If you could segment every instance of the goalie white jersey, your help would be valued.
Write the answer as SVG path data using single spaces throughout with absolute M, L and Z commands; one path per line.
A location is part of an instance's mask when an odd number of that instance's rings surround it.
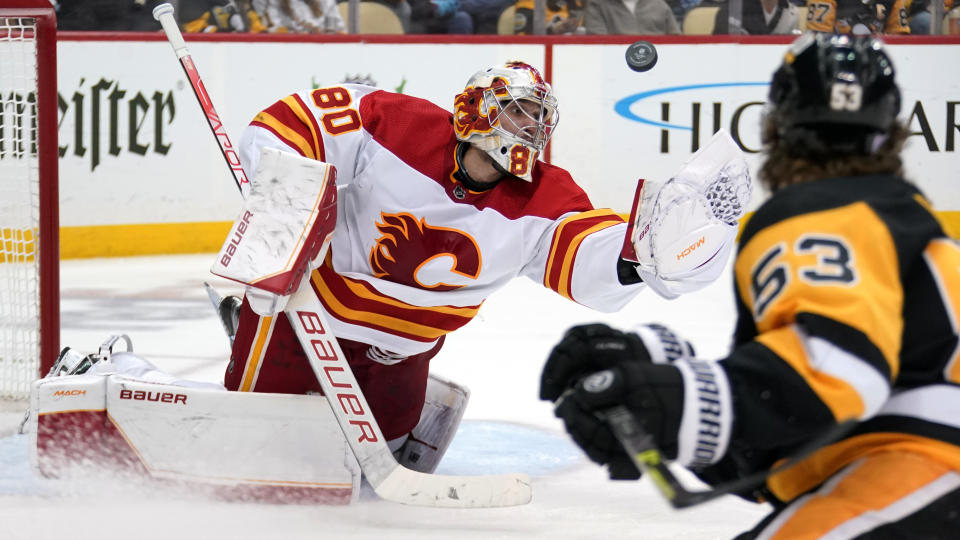
M 262 147 L 275 148 L 334 164 L 339 189 L 338 220 L 327 261 L 312 274 L 312 286 L 332 317 L 333 332 L 339 337 L 374 345 L 403 356 L 417 354 L 433 348 L 441 336 L 468 323 L 489 295 L 521 274 L 579 303 L 603 311 L 617 311 L 641 289 L 640 285 L 622 286 L 617 277 L 617 263 L 626 228 L 623 218 L 610 210 L 595 210 L 584 192 L 564 170 L 538 161 L 530 183 L 507 178 L 485 192 L 470 191 L 459 179 L 452 115 L 429 101 L 358 85 L 344 85 L 298 93 L 284 98 L 258 114 L 243 135 L 240 146 L 245 170 L 255 170 Z

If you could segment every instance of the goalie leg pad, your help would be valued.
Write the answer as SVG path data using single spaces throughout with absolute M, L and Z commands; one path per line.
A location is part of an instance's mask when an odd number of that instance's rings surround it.
M 322 259 L 336 223 L 337 206 L 336 169 L 330 164 L 269 148 L 264 148 L 249 194 L 211 270 L 213 274 L 248 285 L 248 297 L 257 313 L 266 316 L 282 310 L 289 295 L 296 291 L 314 259 Z
M 469 397 L 469 389 L 430 373 L 427 385 L 426 398 L 419 422 L 408 436 L 398 453 L 398 462 L 405 467 L 416 471 L 428 473 L 434 472 L 453 439 L 464 414 Z
M 116 375 L 100 375 L 88 374 L 45 378 L 34 383 L 31 396 L 31 462 L 36 472 L 49 477 L 82 476 L 107 471 L 130 473 L 180 483 L 192 493 L 206 493 L 219 497 L 248 501 L 348 504 L 359 497 L 360 470 L 328 402 L 323 397 L 222 391 L 214 389 L 167 385 Z M 113 358 L 127 355 L 131 367 L 149 368 L 148 363 L 135 361 L 131 353 L 116 353 Z

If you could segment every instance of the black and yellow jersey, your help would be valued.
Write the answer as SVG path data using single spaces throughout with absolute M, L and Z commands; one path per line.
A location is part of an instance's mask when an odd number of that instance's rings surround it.
M 863 23 L 874 33 L 893 34 L 910 34 L 908 19 L 911 0 L 879 0 L 867 2 L 856 0 L 807 0 L 807 17 L 806 28 L 811 31 L 824 32 L 851 33 L 855 24 Z
M 785 502 L 813 488 L 845 465 L 869 453 L 900 448 L 928 455 L 960 470 L 960 351 L 957 326 L 960 319 L 960 246 L 947 237 L 920 191 L 904 180 L 884 175 L 827 179 L 785 187 L 759 208 L 743 230 L 734 269 L 738 320 L 732 352 L 722 361 L 734 392 L 735 426 L 727 460 L 714 471 L 722 476 L 765 469 L 786 457 L 799 445 L 841 421 L 853 418 L 861 421 L 855 430 L 789 469 L 768 478 L 767 493 Z
M 575 32 L 582 24 L 586 0 L 547 0 L 545 9 L 546 29 L 547 34 L 571 34 Z M 518 0 L 515 5 L 515 18 L 514 33 L 518 35 L 533 35 L 533 25 L 534 0 Z

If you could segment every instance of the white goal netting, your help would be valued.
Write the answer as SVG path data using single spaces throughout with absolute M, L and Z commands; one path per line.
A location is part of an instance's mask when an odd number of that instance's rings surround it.
M 37 141 L 37 65 L 36 18 L 11 17 L 0 16 L 0 399 L 22 399 L 28 396 L 32 381 L 37 377 L 40 353 L 39 272 L 38 236 L 39 226 L 39 163 Z

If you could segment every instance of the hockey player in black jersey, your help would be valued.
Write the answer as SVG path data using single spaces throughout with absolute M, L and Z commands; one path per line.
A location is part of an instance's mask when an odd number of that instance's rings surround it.
M 541 398 L 556 401 L 556 414 L 592 460 L 609 466 L 612 477 L 635 478 L 640 474 L 603 419 L 606 410 L 624 406 L 653 438 L 663 455 L 691 469 L 712 485 L 771 469 L 794 456 L 798 447 L 852 418 L 857 426 L 833 442 L 768 477 L 763 485 L 740 496 L 773 504 L 774 512 L 738 539 L 889 538 L 943 539 L 960 537 L 960 350 L 957 325 L 960 320 L 960 248 L 945 232 L 922 193 L 903 177 L 900 153 L 907 131 L 897 120 L 901 98 L 889 57 L 878 39 L 820 34 L 802 36 L 790 48 L 772 80 L 763 131 L 766 158 L 758 176 L 772 194 L 743 228 L 734 268 L 734 289 L 739 318 L 729 355 L 719 360 L 694 358 L 690 345 L 662 326 L 646 325 L 624 332 L 599 324 L 571 328 L 547 358 L 541 382 Z

